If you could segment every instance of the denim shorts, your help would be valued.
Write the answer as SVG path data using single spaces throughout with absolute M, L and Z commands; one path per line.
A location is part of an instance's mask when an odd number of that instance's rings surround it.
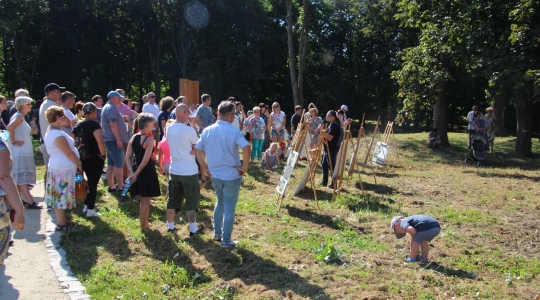
M 275 129 L 272 129 L 272 137 L 284 137 L 284 129 L 282 129 L 279 131 L 279 135 L 278 132 L 275 131 Z
M 105 143 L 107 155 L 107 166 L 112 166 L 120 168 L 124 167 L 124 149 L 117 149 L 116 142 L 110 141 L 106 141 Z
M 429 230 L 417 232 L 413 238 L 413 241 L 420 244 L 424 241 L 432 242 L 430 241 L 437 236 L 440 232 L 440 227 L 436 227 L 429 229 Z

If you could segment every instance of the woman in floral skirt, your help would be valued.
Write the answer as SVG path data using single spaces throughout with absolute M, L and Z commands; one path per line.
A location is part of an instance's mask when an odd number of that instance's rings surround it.
M 66 231 L 74 229 L 73 225 L 67 222 L 64 210 L 74 208 L 76 204 L 75 193 L 75 177 L 77 170 L 82 173 L 82 164 L 79 159 L 79 155 L 77 150 L 74 145 L 74 140 L 67 134 L 61 130 L 67 119 L 62 108 L 58 107 L 49 107 L 45 114 L 50 125 L 44 139 L 45 146 L 50 157 L 48 167 L 45 197 L 46 204 L 54 208 L 57 220 L 56 231 Z

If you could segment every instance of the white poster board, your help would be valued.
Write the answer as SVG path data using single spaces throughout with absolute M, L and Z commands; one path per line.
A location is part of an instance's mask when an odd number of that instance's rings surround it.
M 299 153 L 295 151 L 291 151 L 289 154 L 286 164 L 284 168 L 283 173 L 280 178 L 280 180 L 276 189 L 279 194 L 283 196 L 286 188 L 288 184 L 289 179 L 291 175 L 298 158 L 299 154 Z
M 377 142 L 377 143 L 374 150 L 372 158 L 372 163 L 377 164 L 375 165 L 383 166 L 385 165 L 385 161 L 389 150 L 389 146 L 386 144 L 381 142 Z

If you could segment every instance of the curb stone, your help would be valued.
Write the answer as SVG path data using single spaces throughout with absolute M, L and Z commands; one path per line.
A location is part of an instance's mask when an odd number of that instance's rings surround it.
M 49 261 L 54 272 L 65 294 L 69 296 L 71 300 L 88 300 L 93 299 L 86 293 L 86 289 L 71 270 L 67 261 L 67 254 L 65 250 L 61 248 L 60 241 L 63 232 L 58 232 L 55 230 L 56 226 L 56 217 L 53 211 L 48 212 L 49 217 L 46 223 L 45 244 L 49 257 Z M 44 181 L 40 181 L 35 184 L 40 184 Z

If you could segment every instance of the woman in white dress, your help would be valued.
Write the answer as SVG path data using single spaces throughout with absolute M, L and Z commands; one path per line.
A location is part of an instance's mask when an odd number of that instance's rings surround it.
M 22 194 L 24 198 L 23 204 L 28 208 L 33 209 L 40 209 L 43 207 L 37 204 L 30 192 L 29 185 L 34 185 L 36 182 L 36 172 L 33 148 L 32 142 L 31 127 L 24 119 L 25 115 L 31 111 L 32 107 L 32 99 L 28 97 L 22 96 L 15 99 L 15 105 L 17 112 L 11 118 L 7 129 L 10 133 L 10 139 L 13 145 L 11 153 L 13 162 L 12 175 L 19 190 Z

